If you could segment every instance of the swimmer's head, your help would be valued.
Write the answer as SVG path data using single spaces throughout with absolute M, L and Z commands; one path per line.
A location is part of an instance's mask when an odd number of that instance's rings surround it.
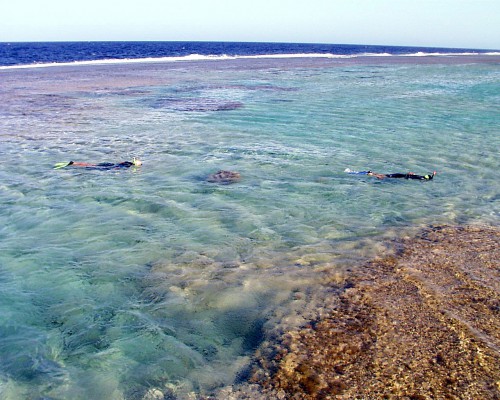
M 138 159 L 134 157 L 132 162 L 134 166 L 141 166 L 142 164 L 142 162 Z

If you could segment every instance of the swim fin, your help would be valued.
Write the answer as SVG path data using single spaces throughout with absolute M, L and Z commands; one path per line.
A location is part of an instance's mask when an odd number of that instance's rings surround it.
M 55 164 L 53 169 L 60 169 L 65 167 L 69 165 L 70 165 L 71 162 L 60 162 Z

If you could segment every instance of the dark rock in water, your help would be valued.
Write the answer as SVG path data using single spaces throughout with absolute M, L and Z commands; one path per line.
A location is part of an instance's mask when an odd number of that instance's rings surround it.
M 214 174 L 212 174 L 207 177 L 207 181 L 212 183 L 229 184 L 237 182 L 241 179 L 241 177 L 240 173 L 232 171 L 222 170 L 220 170 Z
M 227 101 L 218 99 L 206 98 L 187 98 L 166 97 L 157 99 L 150 106 L 156 109 L 165 108 L 185 112 L 203 112 L 226 111 L 235 110 L 243 107 L 243 103 L 236 101 Z
M 233 101 L 231 102 L 224 102 L 220 103 L 216 102 L 210 103 L 202 107 L 200 107 L 200 111 L 226 111 L 235 110 L 243 107 L 243 103 L 237 101 Z
M 178 111 L 193 112 L 201 112 L 224 111 L 228 111 L 237 109 L 243 107 L 243 103 L 235 101 L 226 102 L 213 99 L 187 99 L 177 103 L 172 108 Z
M 32 356 L 32 355 L 27 354 L 11 359 L 8 358 L 3 360 L 7 367 L 10 376 L 17 380 L 28 383 L 48 381 L 53 382 L 63 380 L 65 377 L 65 372 L 63 368 L 59 363 L 39 355 Z

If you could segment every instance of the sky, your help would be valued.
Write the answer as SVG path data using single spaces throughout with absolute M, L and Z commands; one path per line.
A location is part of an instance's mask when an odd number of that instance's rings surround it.
M 500 49 L 500 0 L 175 0 L 0 0 L 0 42 L 25 41 L 126 41 L 140 40 L 167 41 L 235 41 L 361 44 Z

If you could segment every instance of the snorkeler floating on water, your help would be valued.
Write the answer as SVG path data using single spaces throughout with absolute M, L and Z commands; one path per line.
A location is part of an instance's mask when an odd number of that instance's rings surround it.
M 77 167 L 96 170 L 111 170 L 129 168 L 133 166 L 137 167 L 142 165 L 142 161 L 134 157 L 132 161 L 126 161 L 118 163 L 110 163 L 108 162 L 95 164 L 83 162 L 74 162 L 74 161 L 58 163 L 54 165 L 54 169 L 59 169 L 69 167 Z M 393 178 L 417 180 L 432 180 L 437 173 L 435 172 L 424 175 L 418 175 L 411 172 L 405 173 L 388 173 L 390 174 L 377 173 L 370 170 L 362 171 L 356 171 L 346 168 L 344 172 L 351 174 L 373 176 L 379 179 Z M 238 172 L 220 170 L 215 174 L 210 175 L 207 179 L 208 182 L 229 183 L 238 182 L 241 176 Z
M 370 170 L 366 171 L 353 171 L 348 168 L 344 171 L 351 174 L 374 176 L 379 179 L 392 178 L 400 178 L 416 180 L 432 180 L 436 174 L 436 170 L 432 173 L 424 175 L 417 175 L 411 172 L 405 173 L 394 173 L 388 174 L 376 173 Z
M 100 163 L 96 164 L 81 162 L 76 162 L 72 161 L 68 162 L 64 162 L 55 164 L 54 169 L 58 169 L 68 167 L 78 167 L 87 169 L 102 170 L 110 170 L 128 168 L 132 166 L 141 166 L 142 162 L 137 158 L 133 158 L 133 162 L 127 161 L 116 163 Z
M 435 175 L 436 175 L 436 171 L 430 174 L 422 175 L 417 175 L 411 172 L 404 174 L 406 173 L 399 173 L 385 174 L 377 173 L 370 171 L 368 171 L 367 175 L 372 176 L 374 176 L 379 179 L 392 178 L 400 178 L 418 180 L 432 180 Z

